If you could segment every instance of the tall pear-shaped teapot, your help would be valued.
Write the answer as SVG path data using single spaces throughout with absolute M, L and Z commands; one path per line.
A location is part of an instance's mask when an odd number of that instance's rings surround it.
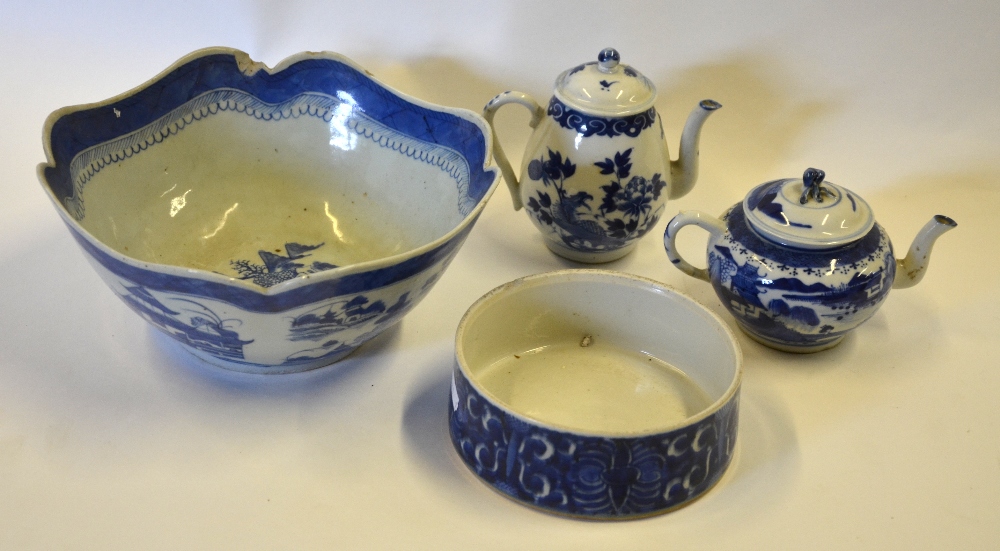
M 557 78 L 553 95 L 545 110 L 529 95 L 511 90 L 495 97 L 485 106 L 484 117 L 492 124 L 495 113 L 501 106 L 515 102 L 531 110 L 531 133 L 518 180 L 494 133 L 494 157 L 512 193 L 515 211 L 526 206 L 529 216 L 544 236 L 546 245 L 556 254 L 580 262 L 596 263 L 616 260 L 634 249 L 637 241 L 653 227 L 663 213 L 667 199 L 680 197 L 690 191 L 696 179 L 700 130 L 707 117 L 722 105 L 712 100 L 701 101 L 688 118 L 680 143 L 679 159 L 671 161 L 660 118 L 653 105 L 657 93 L 651 81 L 631 67 L 620 63 L 620 54 L 611 47 L 600 52 L 597 60 L 567 70 Z

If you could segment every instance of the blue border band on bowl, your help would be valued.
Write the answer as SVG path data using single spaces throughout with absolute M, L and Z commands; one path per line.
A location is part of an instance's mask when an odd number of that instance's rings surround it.
M 338 60 L 320 57 L 301 60 L 273 73 L 262 69 L 248 76 L 241 68 L 234 53 L 209 54 L 190 60 L 137 91 L 111 104 L 67 113 L 54 123 L 49 137 L 53 164 L 45 168 L 45 180 L 60 203 L 74 193 L 70 163 L 80 152 L 146 126 L 200 94 L 222 88 L 238 89 L 269 103 L 279 103 L 306 92 L 320 92 L 334 95 L 339 91 L 346 91 L 354 97 L 366 115 L 388 127 L 415 138 L 454 149 L 467 160 L 471 171 L 469 194 L 480 201 L 494 182 L 493 172 L 485 169 L 487 149 L 483 130 L 473 122 L 453 114 L 420 107 L 391 92 L 362 72 Z
M 357 293 L 383 287 L 406 279 L 443 260 L 449 260 L 457 251 L 475 225 L 473 221 L 453 237 L 434 249 L 394 265 L 301 286 L 275 295 L 268 295 L 256 290 L 229 284 L 190 277 L 173 275 L 131 265 L 113 257 L 94 245 L 74 228 L 68 225 L 72 235 L 85 251 L 105 268 L 119 277 L 153 290 L 176 292 L 228 302 L 244 310 L 256 312 L 278 312 L 316 303 L 333 297 Z

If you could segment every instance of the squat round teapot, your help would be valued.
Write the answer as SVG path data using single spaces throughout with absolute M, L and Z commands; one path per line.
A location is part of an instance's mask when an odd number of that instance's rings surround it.
M 920 231 L 904 259 L 896 259 L 890 240 L 881 226 L 876 223 L 868 203 L 848 190 L 824 180 L 825 172 L 810 167 L 800 179 L 782 179 L 758 185 L 739 203 L 730 208 L 720 219 L 697 211 L 683 211 L 670 221 L 663 238 L 668 257 L 677 268 L 691 276 L 711 282 L 719 298 L 749 336 L 770 347 L 791 352 L 813 352 L 836 346 L 848 332 L 870 318 L 888 295 L 889 289 L 910 287 L 923 279 L 933 244 L 940 235 L 958 225 L 949 217 L 937 215 Z M 680 257 L 674 244 L 679 230 L 692 223 L 710 233 L 707 247 L 708 269 L 697 269 Z
M 722 105 L 712 100 L 702 100 L 689 117 L 680 142 L 679 159 L 671 162 L 660 119 L 653 105 L 656 95 L 653 83 L 630 66 L 620 63 L 620 54 L 611 47 L 600 52 L 597 60 L 569 69 L 557 77 L 554 93 L 545 110 L 529 95 L 511 90 L 494 97 L 485 107 L 484 116 L 491 125 L 497 109 L 512 102 L 531 110 L 533 131 L 524 155 L 518 180 L 494 133 L 494 156 L 513 197 L 515 211 L 527 206 L 529 216 L 544 236 L 546 245 L 556 254 L 576 261 L 594 263 L 611 261 L 626 255 L 662 216 L 667 198 L 679 198 L 691 190 L 696 178 L 700 129 L 706 118 Z

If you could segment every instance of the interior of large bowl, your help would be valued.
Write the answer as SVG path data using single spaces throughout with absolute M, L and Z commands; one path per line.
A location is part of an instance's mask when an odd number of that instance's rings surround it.
M 728 402 L 738 389 L 742 357 L 732 332 L 719 318 L 692 299 L 650 280 L 612 272 L 590 270 L 553 272 L 517 280 L 490 293 L 471 308 L 460 325 L 456 340 L 459 364 L 472 384 L 506 410 L 536 423 L 573 433 L 615 437 L 661 433 L 699 421 Z
M 351 62 L 335 54 L 299 54 L 270 70 L 237 51 L 216 49 L 193 54 L 139 89 L 100 104 L 64 110 L 50 117 L 47 140 L 50 162 L 43 172 L 45 182 L 72 222 L 110 249 L 138 261 L 214 272 L 267 287 L 296 276 L 392 257 L 433 243 L 458 227 L 488 194 L 496 176 L 485 168 L 488 140 L 485 124 L 469 112 L 433 106 L 396 93 L 376 81 Z

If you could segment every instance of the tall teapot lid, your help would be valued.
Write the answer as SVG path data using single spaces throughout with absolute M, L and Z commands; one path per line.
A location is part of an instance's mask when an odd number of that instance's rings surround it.
M 656 96 L 656 90 L 652 82 L 629 65 L 621 64 L 619 52 L 613 48 L 606 48 L 598 54 L 597 61 L 588 62 L 563 72 L 556 80 L 555 95 L 558 99 L 572 108 L 592 115 L 613 116 L 623 116 L 644 112 L 652 107 Z
M 824 182 L 825 174 L 822 170 L 808 168 L 801 179 L 783 179 L 762 184 L 753 189 L 744 199 L 743 206 L 748 221 L 752 228 L 767 239 L 783 245 L 805 249 L 825 249 L 844 245 L 853 242 L 867 234 L 875 224 L 871 208 L 862 198 L 835 184 Z

